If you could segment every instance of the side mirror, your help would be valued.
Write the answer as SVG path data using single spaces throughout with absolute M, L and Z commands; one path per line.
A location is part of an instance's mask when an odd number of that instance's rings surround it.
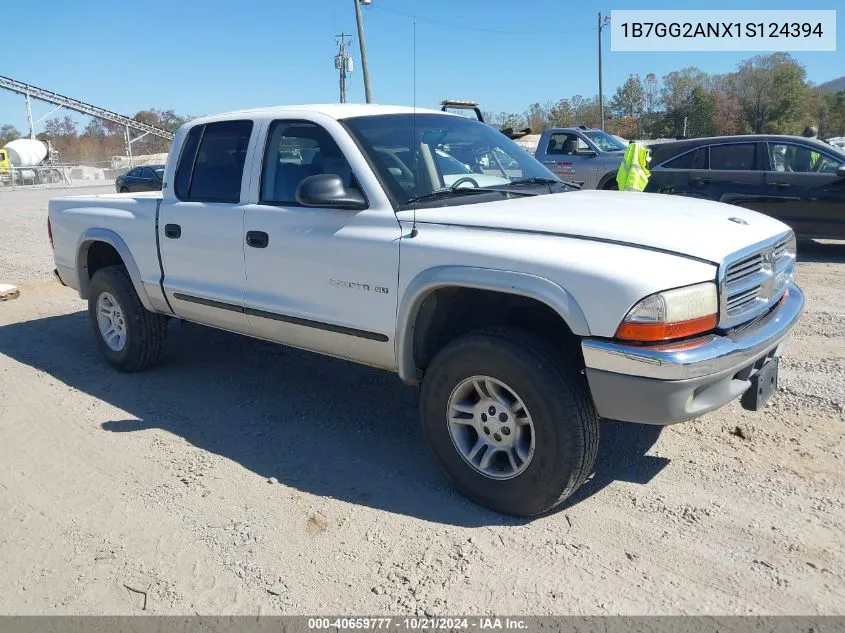
M 298 186 L 295 196 L 298 203 L 304 206 L 354 210 L 362 210 L 367 208 L 367 201 L 359 190 L 345 187 L 340 177 L 335 174 L 320 174 L 305 178 Z
M 836 174 L 839 178 L 845 178 L 845 164 L 844 164 L 840 165 L 837 169 Z

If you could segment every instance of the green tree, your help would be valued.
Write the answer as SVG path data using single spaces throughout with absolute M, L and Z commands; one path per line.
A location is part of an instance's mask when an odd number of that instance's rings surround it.
M 687 102 L 682 108 L 687 120 L 687 137 L 695 137 L 710 136 L 715 134 L 714 123 L 714 118 L 716 107 L 716 102 L 714 96 L 702 87 L 696 86 L 692 91 Z
M 695 67 L 688 67 L 669 73 L 663 77 L 663 85 L 661 91 L 661 99 L 664 105 L 667 128 L 667 132 L 673 136 L 682 134 L 683 130 L 684 118 L 689 116 L 689 107 L 690 99 L 695 88 L 700 88 L 704 90 L 709 90 L 713 82 L 712 78 L 705 72 Z
M 601 118 L 598 97 L 586 98 L 581 95 L 576 95 L 571 98 L 571 102 L 574 114 L 573 118 L 576 125 L 584 125 L 590 127 L 599 127 Z
M 731 94 L 737 98 L 741 106 L 742 120 L 747 131 L 753 133 L 800 133 L 800 128 L 803 121 L 804 102 L 808 94 L 808 87 L 805 82 L 806 74 L 805 68 L 787 53 L 775 53 L 770 55 L 756 56 L 740 63 L 736 71 L 727 78 L 726 83 Z
M 44 132 L 48 137 L 55 138 L 71 138 L 77 136 L 77 124 L 69 115 L 62 117 L 54 117 L 46 120 L 44 124 Z
M 662 103 L 660 93 L 660 85 L 655 73 L 648 73 L 643 83 L 643 95 L 644 109 L 641 126 L 644 134 L 647 138 L 654 138 L 662 136 L 663 120 L 661 109 Z
M 637 135 L 641 135 L 641 119 L 645 106 L 645 90 L 639 75 L 631 74 L 628 78 L 622 85 L 618 87 L 610 103 L 611 111 L 615 117 L 632 119 L 636 124 L 636 129 Z
M 827 94 L 826 99 L 828 103 L 828 117 L 826 125 L 826 137 L 845 136 L 845 90 L 834 94 Z
M 548 127 L 549 114 L 547 108 L 538 103 L 533 103 L 523 115 L 528 127 L 530 127 L 533 133 L 539 133 Z
M 573 125 L 575 118 L 575 111 L 570 100 L 566 99 L 561 99 L 549 108 L 548 115 L 549 124 L 553 127 L 567 127 Z
M 16 139 L 21 138 L 21 134 L 13 125 L 5 124 L 0 127 L 0 147 L 11 141 Z

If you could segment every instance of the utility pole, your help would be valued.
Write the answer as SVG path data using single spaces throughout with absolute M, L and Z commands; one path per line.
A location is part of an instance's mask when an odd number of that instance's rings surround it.
M 35 129 L 33 119 L 30 96 L 28 93 L 25 93 L 25 100 L 26 112 L 29 129 L 29 135 L 32 140 L 36 139 Z
M 598 12 L 598 75 L 600 111 L 600 126 L 603 131 L 605 119 L 604 112 L 603 90 L 602 67 L 602 29 L 610 23 L 610 16 L 605 16 L 603 20 L 601 12 Z
M 339 72 L 340 103 L 347 103 L 347 74 L 352 72 L 352 58 L 346 52 L 347 39 L 351 37 L 343 32 L 335 37 L 339 48 L 338 53 L 335 57 L 335 67 Z
M 353 0 L 355 4 L 356 17 L 362 68 L 366 103 L 371 103 L 372 101 L 370 86 L 366 48 L 363 27 L 361 9 L 361 4 L 371 4 L 372 0 Z

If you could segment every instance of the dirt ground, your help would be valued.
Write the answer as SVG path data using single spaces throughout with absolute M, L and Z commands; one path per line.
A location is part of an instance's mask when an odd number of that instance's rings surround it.
M 418 424 L 416 393 L 389 374 L 192 325 L 172 324 L 167 363 L 145 374 L 125 375 L 110 370 L 97 354 L 81 299 L 51 279 L 52 257 L 45 230 L 46 201 L 55 191 L 0 192 L 0 282 L 20 284 L 21 297 L 0 306 L 0 614 L 410 614 L 845 614 L 845 244 L 801 244 L 797 277 L 808 298 L 807 310 L 782 362 L 780 393 L 766 409 L 753 415 L 733 404 L 700 420 L 664 429 L 604 422 L 596 474 L 560 512 L 528 522 L 507 518 L 478 507 L 452 492 L 427 451 Z

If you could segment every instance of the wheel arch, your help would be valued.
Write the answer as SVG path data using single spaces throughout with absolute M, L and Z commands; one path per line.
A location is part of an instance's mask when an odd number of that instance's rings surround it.
M 441 266 L 425 270 L 417 275 L 408 285 L 399 304 L 395 342 L 398 374 L 405 383 L 418 383 L 423 375 L 415 361 L 415 335 L 420 309 L 427 298 L 437 291 L 448 288 L 471 289 L 521 297 L 538 302 L 552 311 L 564 322 L 573 335 L 582 337 L 590 334 L 586 318 L 578 303 L 562 286 L 546 278 L 527 273 L 465 266 Z
M 598 184 L 597 189 L 604 189 L 609 182 L 616 179 L 619 170 L 618 166 L 603 175 Z
M 135 290 L 144 308 L 150 311 L 155 312 L 141 279 L 140 271 L 130 250 L 123 239 L 113 230 L 101 228 L 89 228 L 80 236 L 76 252 L 76 270 L 79 294 L 82 299 L 87 299 L 90 286 L 91 279 L 96 270 L 90 270 L 89 252 L 98 245 L 108 245 L 116 252 L 120 261 L 126 269 Z

